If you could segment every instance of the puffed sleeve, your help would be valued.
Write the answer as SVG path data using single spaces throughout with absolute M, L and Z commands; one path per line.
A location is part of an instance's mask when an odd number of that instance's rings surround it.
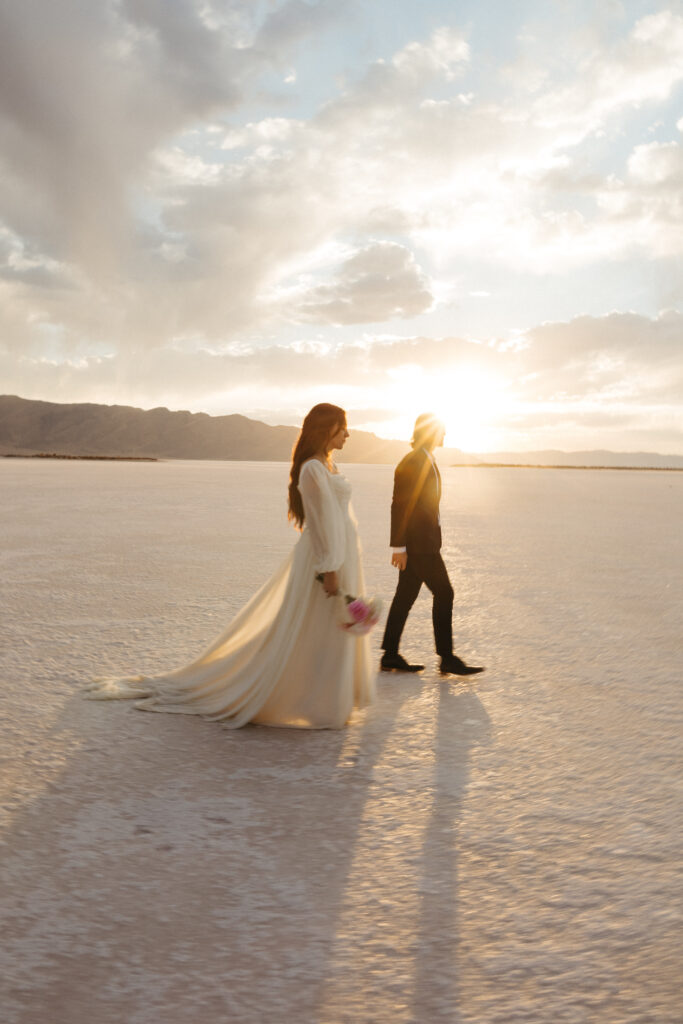
M 327 572 L 339 570 L 344 562 L 346 541 L 345 525 L 341 508 L 333 492 L 329 473 L 319 460 L 311 459 L 302 465 L 298 486 L 304 507 L 305 525 L 310 535 L 314 557 L 314 567 L 316 572 Z

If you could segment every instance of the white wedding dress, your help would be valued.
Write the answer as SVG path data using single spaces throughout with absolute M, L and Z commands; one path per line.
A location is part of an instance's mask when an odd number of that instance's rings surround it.
M 249 722 L 272 726 L 306 728 L 342 728 L 354 707 L 370 705 L 375 695 L 368 637 L 351 635 L 339 627 L 342 597 L 328 598 L 315 574 L 327 571 L 338 572 L 341 594 L 363 595 L 364 583 L 356 521 L 350 503 L 351 485 L 341 473 L 331 473 L 318 459 L 310 459 L 301 466 L 299 486 L 305 513 L 305 526 L 289 557 L 200 658 L 189 665 L 163 675 L 99 679 L 93 683 L 86 694 L 91 700 L 138 698 L 140 710 L 202 715 L 236 728 Z

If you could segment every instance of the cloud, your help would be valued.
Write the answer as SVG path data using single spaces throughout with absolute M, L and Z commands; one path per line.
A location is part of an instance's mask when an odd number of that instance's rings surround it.
M 280 66 L 307 33 L 318 33 L 343 16 L 344 4 L 290 2 L 275 6 L 261 23 L 258 4 L 200 5 L 187 0 L 171 5 L 129 0 L 115 8 L 90 8 L 86 17 L 77 3 L 47 10 L 40 24 L 18 7 L 4 13 L 8 52 L 22 56 L 3 64 L 4 117 L 0 125 L 7 182 L 0 214 L 36 262 L 78 265 L 84 287 L 73 291 L 67 330 L 100 317 L 142 345 L 198 330 L 213 339 L 272 328 L 279 318 L 346 324 L 420 315 L 430 308 L 434 272 L 452 277 L 454 262 L 475 259 L 544 276 L 642 250 L 659 257 L 678 254 L 681 244 L 673 199 L 681 194 L 674 169 L 653 190 L 652 173 L 665 174 L 674 154 L 654 144 L 634 149 L 624 179 L 576 172 L 566 149 L 625 105 L 665 96 L 682 74 L 676 41 L 683 21 L 670 12 L 642 20 L 610 50 L 588 53 L 571 88 L 543 88 L 529 106 L 526 92 L 495 102 L 454 90 L 452 80 L 471 66 L 471 48 L 463 31 L 447 25 L 400 48 L 389 60 L 377 61 L 308 119 L 270 116 L 222 131 L 213 119 L 239 110 L 265 68 Z M 420 265 L 394 266 L 385 288 L 374 271 L 350 280 L 351 268 L 341 268 L 334 281 L 315 280 L 300 312 L 263 299 L 291 286 L 291 266 L 335 242 L 351 238 L 360 250 L 374 244 L 421 251 Z M 598 92 L 601 105 L 586 119 L 586 97 Z M 404 305 L 397 304 L 392 282 L 406 284 Z M 50 36 L 49 56 L 43 61 L 44 40 Z M 111 332 L 111 345 L 128 344 Z M 107 317 L 105 290 L 114 313 Z M 612 83 L 605 95 L 601 75 Z M 101 293 L 95 301 L 89 278 Z M 30 70 L 41 64 L 40 80 Z
M 280 6 L 272 10 L 254 40 L 254 48 L 273 54 L 286 50 L 303 40 L 333 24 L 343 16 L 345 5 L 344 0 L 320 0 L 316 3 L 299 0 L 288 0 Z
M 57 361 L 25 356 L 18 362 L 0 353 L 0 370 L 8 392 L 22 391 L 15 383 L 29 368 L 34 390 L 22 390 L 26 397 L 117 402 L 124 394 L 128 403 L 150 406 L 161 405 L 217 412 L 238 411 L 272 420 L 276 409 L 281 421 L 293 422 L 323 395 L 349 408 L 355 422 L 382 430 L 397 419 L 395 384 L 403 401 L 419 405 L 442 393 L 449 395 L 457 409 L 459 391 L 473 377 L 499 381 L 500 409 L 491 411 L 501 431 L 523 447 L 557 446 L 564 429 L 564 447 L 612 447 L 623 450 L 635 444 L 662 448 L 664 435 L 670 452 L 683 450 L 683 416 L 679 402 L 683 387 L 683 314 L 671 311 L 653 319 L 624 313 L 539 325 L 522 335 L 522 347 L 505 347 L 458 338 L 363 338 L 352 344 L 249 347 L 238 344 L 218 352 L 195 346 L 125 352 L 109 357 L 88 357 Z
M 2 31 L 4 44 L 0 78 L 1 111 L 0 134 L 7 187 L 0 212 L 7 223 L 54 258 L 83 257 L 87 248 L 94 266 L 99 250 L 120 240 L 128 218 L 125 190 L 142 168 L 145 158 L 158 141 L 193 117 L 207 113 L 214 105 L 235 102 L 237 94 L 224 71 L 218 77 L 218 62 L 213 34 L 198 21 L 187 4 L 172 4 L 166 25 L 151 20 L 152 5 L 129 3 L 122 7 L 71 3 L 41 6 L 40 18 L 31 15 L 32 8 L 4 8 Z M 187 34 L 187 51 L 179 55 L 180 35 Z M 196 77 L 188 72 L 193 59 L 199 63 Z
M 47 3 L 36 5 L 4 5 L 0 21 L 4 55 L 0 65 L 0 147 L 4 180 L 0 216 L 6 224 L 51 258 L 77 260 L 93 274 L 100 268 L 112 273 L 112 260 L 127 258 L 136 244 L 136 210 L 130 204 L 131 188 L 143 187 L 149 161 L 158 147 L 200 121 L 233 110 L 244 100 L 253 79 L 263 70 L 278 64 L 301 39 L 331 18 L 335 3 L 306 4 L 290 0 L 276 8 L 259 24 L 261 6 L 237 1 L 227 6 L 182 0 L 166 5 L 149 0 L 123 0 L 119 3 L 86 5 L 69 0 L 57 6 Z
M 683 314 L 672 309 L 652 319 L 630 313 L 613 313 L 603 317 L 582 316 L 565 323 L 547 323 L 534 328 L 525 334 L 528 347 L 521 355 L 529 370 L 541 375 L 546 374 L 548 379 L 571 379 L 573 390 L 579 390 L 586 385 L 585 375 L 599 370 L 605 382 L 614 383 L 625 379 L 632 388 L 641 389 L 649 377 L 656 375 L 663 387 L 673 395 L 683 382 Z
M 659 291 L 680 300 L 683 214 L 681 131 L 667 106 L 683 79 L 683 18 L 670 8 L 634 21 L 623 12 L 619 35 L 562 40 L 563 72 L 539 36 L 533 67 L 495 68 L 479 33 L 453 23 L 400 43 L 382 59 L 349 54 L 343 76 L 308 96 L 308 60 L 295 67 L 303 42 L 322 60 L 326 51 L 316 47 L 330 27 L 347 30 L 351 7 L 341 0 L 250 2 L 125 0 L 92 6 L 69 0 L 59 5 L 5 5 L 0 16 L 5 58 L 0 64 L 0 349 L 4 379 L 19 393 L 117 400 L 230 408 L 265 388 L 274 408 L 298 407 L 312 390 L 338 384 L 359 408 L 378 409 L 377 377 L 417 365 L 428 373 L 468 366 L 509 379 L 521 404 L 579 401 L 667 404 L 680 379 L 675 365 L 681 314 L 578 316 L 610 308 L 599 283 L 627 260 L 637 261 L 642 287 L 633 301 L 623 285 L 621 308 L 658 309 Z M 564 299 L 556 320 L 513 335 L 513 324 L 535 324 L 550 280 Z M 487 341 L 477 345 L 461 336 L 475 295 L 485 329 L 471 328 Z M 298 101 L 272 83 L 296 72 L 303 91 Z
M 638 20 L 628 35 L 607 49 L 603 46 L 593 48 L 580 60 L 570 85 L 544 91 L 533 104 L 532 115 L 535 122 L 560 133 L 561 144 L 574 144 L 603 127 L 606 120 L 625 108 L 666 100 L 683 77 L 683 17 L 670 10 L 663 10 Z
M 434 76 L 444 76 L 447 81 L 451 81 L 461 74 L 463 64 L 468 62 L 470 55 L 470 46 L 460 31 L 450 27 L 443 27 L 434 31 L 427 43 L 413 42 L 394 55 L 391 64 L 400 74 L 417 82 L 423 82 Z
M 300 292 L 292 306 L 292 320 L 322 324 L 351 324 L 380 322 L 419 315 L 429 309 L 433 301 L 427 278 L 418 266 L 412 253 L 397 243 L 373 242 L 356 252 L 345 261 L 331 281 Z
M 679 185 L 683 174 L 683 152 L 680 145 L 676 141 L 667 143 L 653 143 L 636 146 L 628 160 L 628 170 L 633 180 L 642 182 L 647 185 L 669 187 Z
M 635 147 L 627 160 L 627 173 L 623 180 L 613 177 L 596 190 L 597 203 L 614 232 L 621 251 L 627 249 L 644 251 L 659 259 L 683 257 L 683 148 L 676 139 L 671 142 L 642 144 Z

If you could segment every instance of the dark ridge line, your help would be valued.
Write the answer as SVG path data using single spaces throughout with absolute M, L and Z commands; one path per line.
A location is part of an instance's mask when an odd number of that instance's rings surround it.
M 75 460 L 106 461 L 125 461 L 148 462 L 156 462 L 161 461 L 155 457 L 112 455 L 84 455 L 49 453 L 31 453 L 23 455 L 18 453 L 8 453 L 1 456 L 5 458 L 29 458 L 52 459 Z

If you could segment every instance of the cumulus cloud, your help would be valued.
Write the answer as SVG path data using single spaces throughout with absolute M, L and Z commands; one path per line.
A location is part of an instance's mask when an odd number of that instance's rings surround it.
M 420 269 L 412 253 L 398 243 L 374 242 L 359 250 L 347 259 L 330 281 L 300 292 L 292 306 L 292 318 L 297 321 L 324 324 L 351 324 L 381 322 L 418 315 L 428 310 L 433 301 L 426 276 Z
M 680 146 L 676 141 L 666 143 L 653 143 L 640 145 L 635 147 L 628 161 L 628 170 L 633 179 L 654 186 L 679 185 L 683 171 L 683 152 Z
M 127 4 L 130 21 L 124 18 L 124 9 L 109 5 L 64 4 L 4 6 L 2 17 L 3 59 L 0 63 L 0 137 L 6 186 L 0 211 L 5 222 L 53 258 L 84 257 L 86 247 L 93 267 L 102 248 L 119 239 L 127 218 L 125 190 L 155 144 L 193 115 L 208 111 L 212 104 L 234 102 L 235 96 L 226 76 L 211 83 L 210 68 L 217 63 L 210 42 L 212 33 L 193 21 L 187 5 L 173 5 L 176 26 L 165 33 L 142 18 L 142 4 Z M 189 54 L 200 55 L 207 67 L 190 86 L 186 59 L 176 64 L 169 59 L 182 26 L 187 31 Z M 207 46 L 199 45 L 203 34 Z
M 540 124 L 566 135 L 563 141 L 578 142 L 591 132 L 601 129 L 608 117 L 628 106 L 637 106 L 666 99 L 683 77 L 683 17 L 671 10 L 666 9 L 639 19 L 626 37 L 619 40 L 609 49 L 602 47 L 592 49 L 580 62 L 571 84 L 558 89 L 551 89 L 539 96 L 533 107 L 533 117 Z
M 443 27 L 434 31 L 427 43 L 413 42 L 394 55 L 391 64 L 401 75 L 420 81 L 435 75 L 442 75 L 450 82 L 462 72 L 462 65 L 469 60 L 470 50 L 468 43 L 461 32 L 454 28 Z
M 94 271 L 99 257 L 120 253 L 125 243 L 135 244 L 135 209 L 130 206 L 130 189 L 143 184 L 148 159 L 163 142 L 202 120 L 236 109 L 257 73 L 278 64 L 296 43 L 328 22 L 338 4 L 323 0 L 318 5 L 289 0 L 263 15 L 263 5 L 236 0 L 226 5 L 180 0 L 168 5 L 149 0 L 123 0 L 119 3 L 85 5 L 73 0 L 58 5 L 38 2 L 4 6 L 0 15 L 2 58 L 0 62 L 0 146 L 4 183 L 0 214 L 6 224 L 50 257 L 78 259 Z
M 538 369 L 547 366 L 565 366 L 572 360 L 580 361 L 591 355 L 613 355 L 653 366 L 683 367 L 683 314 L 671 309 L 652 319 L 631 313 L 612 313 L 602 317 L 580 316 L 566 323 L 550 323 L 541 325 L 526 332 L 529 349 L 533 351 L 534 364 Z

